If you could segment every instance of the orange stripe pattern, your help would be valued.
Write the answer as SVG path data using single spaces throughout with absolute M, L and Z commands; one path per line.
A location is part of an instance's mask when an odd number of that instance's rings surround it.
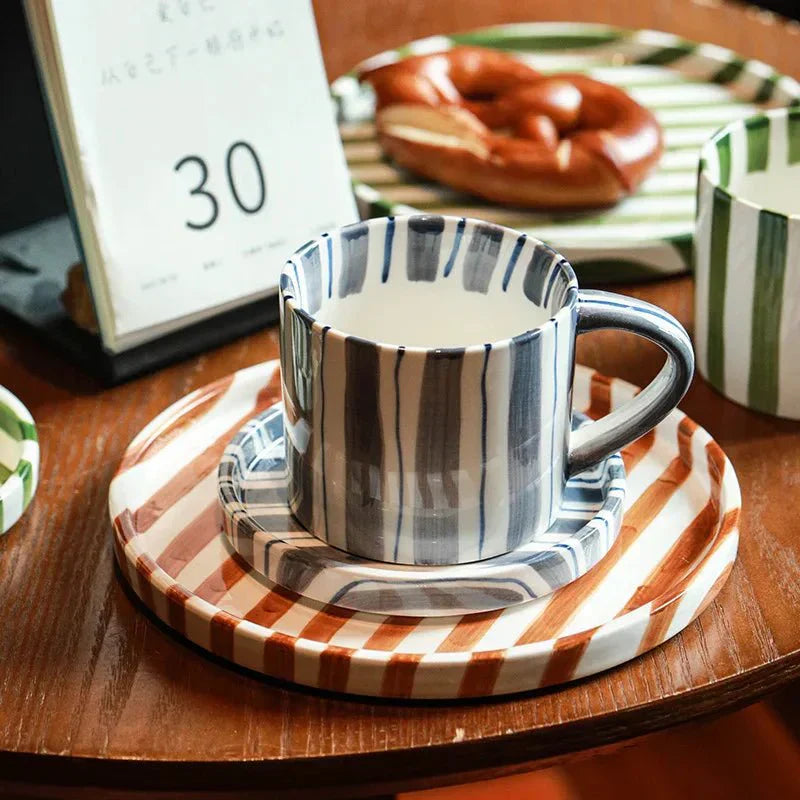
M 720 447 L 691 420 L 677 410 L 655 430 L 623 451 L 628 475 L 627 506 L 620 535 L 608 555 L 583 577 L 546 597 L 500 611 L 461 616 L 431 618 L 372 615 L 319 604 L 270 583 L 236 556 L 222 533 L 213 488 L 200 504 L 186 494 L 214 471 L 228 434 L 199 440 L 204 424 L 213 419 L 221 396 L 244 422 L 280 397 L 277 362 L 266 363 L 199 390 L 159 416 L 131 445 L 113 482 L 109 508 L 114 524 L 114 549 L 123 573 L 142 600 L 167 624 L 215 654 L 271 676 L 329 690 L 388 697 L 455 698 L 514 692 L 564 682 L 610 667 L 608 637 L 618 637 L 620 653 L 645 652 L 680 631 L 714 600 L 730 571 L 737 550 L 740 494 L 734 471 Z M 590 401 L 584 412 L 598 418 L 636 391 L 633 387 L 578 366 L 575 377 Z M 130 486 L 147 471 L 148 497 L 129 504 Z M 186 436 L 193 436 L 192 457 L 175 467 L 175 449 Z M 642 627 L 642 612 L 650 619 Z

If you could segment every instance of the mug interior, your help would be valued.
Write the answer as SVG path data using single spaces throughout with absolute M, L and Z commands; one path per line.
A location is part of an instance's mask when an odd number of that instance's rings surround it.
M 574 273 L 566 260 L 547 245 L 511 229 L 474 220 L 434 215 L 378 218 L 342 228 L 305 245 L 288 262 L 281 279 L 281 292 L 293 296 L 295 307 L 310 315 L 318 325 L 328 326 L 348 335 L 392 346 L 446 348 L 496 343 L 541 327 L 575 299 L 577 289 Z
M 700 171 L 717 187 L 739 202 L 785 216 L 800 216 L 800 108 L 781 108 L 728 124 L 703 146 Z

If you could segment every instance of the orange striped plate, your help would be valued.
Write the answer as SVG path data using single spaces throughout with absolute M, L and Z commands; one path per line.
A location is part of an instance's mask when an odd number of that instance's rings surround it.
M 278 587 L 248 567 L 231 549 L 222 531 L 216 496 L 216 466 L 226 443 L 247 420 L 280 398 L 278 363 L 273 361 L 243 370 L 187 396 L 160 414 L 133 440 L 112 483 L 109 501 L 117 560 L 136 593 L 164 622 L 197 644 L 244 667 L 313 687 L 384 697 L 447 698 L 500 694 L 542 687 L 589 675 L 627 661 L 675 635 L 700 613 L 724 584 L 737 552 L 740 491 L 731 463 L 709 435 L 678 410 L 623 453 L 628 479 L 625 516 L 618 539 L 607 556 L 585 576 L 546 597 L 502 610 L 462 616 L 428 618 L 380 616 L 322 605 Z M 599 417 L 634 394 L 637 388 L 578 366 L 574 386 L 574 407 Z

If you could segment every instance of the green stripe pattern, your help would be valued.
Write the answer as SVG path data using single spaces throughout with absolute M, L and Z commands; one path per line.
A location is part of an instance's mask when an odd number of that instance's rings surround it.
M 731 200 L 729 195 L 718 187 L 714 189 L 711 228 L 711 252 L 709 282 L 708 331 L 708 348 L 709 380 L 715 385 L 724 385 L 724 304 L 726 293 L 727 266 Z
M 747 172 L 766 171 L 769 151 L 769 119 L 764 116 L 748 118 L 744 123 L 747 131 L 746 141 L 747 145 Z
M 39 463 L 39 448 L 37 434 L 33 419 L 27 409 L 10 391 L 0 385 L 0 534 L 8 531 L 29 505 L 37 486 Z
M 752 407 L 772 413 L 777 413 L 779 384 L 778 365 L 780 343 L 779 339 L 787 250 L 787 217 L 762 209 L 759 213 L 755 268 L 755 289 L 752 305 L 752 324 L 749 380 L 748 385 L 748 404 Z
M 800 99 L 800 86 L 793 80 L 768 72 L 732 52 L 716 49 L 706 51 L 702 46 L 668 34 L 577 23 L 534 23 L 509 25 L 413 43 L 381 55 L 382 60 L 398 59 L 410 53 L 429 52 L 460 44 L 487 46 L 515 53 L 543 72 L 580 71 L 623 88 L 656 113 L 665 133 L 665 153 L 657 170 L 640 188 L 636 195 L 609 209 L 580 214 L 542 214 L 525 209 L 503 208 L 420 179 L 384 160 L 372 123 L 373 112 L 369 90 L 359 86 L 355 74 L 337 80 L 332 93 L 338 104 L 342 137 L 362 215 L 368 217 L 424 211 L 477 217 L 512 227 L 544 240 L 566 254 L 583 281 L 629 280 L 633 274 L 643 278 L 684 272 L 691 267 L 691 245 L 695 214 L 696 177 L 700 147 L 724 124 L 753 113 L 763 99 L 774 105 L 788 105 Z
M 735 401 L 762 412 L 800 419 L 800 363 L 792 355 L 800 338 L 800 201 L 795 214 L 789 215 L 745 202 L 741 183 L 750 173 L 770 187 L 769 177 L 774 173 L 776 184 L 786 179 L 786 170 L 794 169 L 800 186 L 800 109 L 794 107 L 774 110 L 725 127 L 703 149 L 700 181 L 704 189 L 698 196 L 709 199 L 710 209 L 699 208 L 696 246 L 709 248 L 697 257 L 698 272 L 695 311 L 696 326 L 703 339 L 698 344 L 698 369 L 713 386 Z

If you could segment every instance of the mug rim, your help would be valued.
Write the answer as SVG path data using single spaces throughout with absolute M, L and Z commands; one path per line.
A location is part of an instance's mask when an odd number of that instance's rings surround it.
M 709 157 L 712 152 L 717 153 L 716 145 L 722 138 L 736 130 L 746 129 L 748 125 L 776 118 L 788 119 L 795 116 L 800 120 L 800 106 L 786 106 L 778 108 L 767 109 L 762 112 L 737 119 L 727 123 L 714 132 L 710 138 L 705 141 L 701 148 L 698 170 L 698 180 L 705 179 L 715 192 L 719 192 L 730 200 L 748 207 L 754 211 L 759 212 L 763 211 L 772 215 L 791 220 L 800 220 L 800 210 L 788 214 L 755 202 L 731 191 L 729 187 L 712 178 L 709 167 Z M 800 162 L 796 163 L 800 169 Z M 794 166 L 787 163 L 787 167 Z
M 433 352 L 446 356 L 450 354 L 483 351 L 489 345 L 493 350 L 507 348 L 513 343 L 520 344 L 538 337 L 546 328 L 555 324 L 577 307 L 579 286 L 575 272 L 569 261 L 558 251 L 542 240 L 512 228 L 476 218 L 420 212 L 371 218 L 347 224 L 322 233 L 303 244 L 285 262 L 279 277 L 279 296 L 281 305 L 301 319 L 314 331 L 318 333 L 325 331 L 326 338 L 332 336 L 340 340 L 348 340 L 373 346 L 379 349 L 403 350 L 407 353 L 427 354 Z M 461 221 L 475 223 L 509 233 L 549 248 L 560 261 L 557 267 L 563 270 L 568 282 L 568 287 L 561 307 L 546 320 L 517 334 L 489 341 L 458 346 L 434 346 L 408 345 L 366 338 L 356 333 L 351 333 L 323 322 L 300 305 L 293 295 L 286 292 L 284 284 L 291 279 L 290 271 L 301 268 L 294 258 L 303 255 L 315 247 L 319 248 L 326 238 L 360 225 L 370 226 L 379 221 L 435 217 L 457 224 Z

